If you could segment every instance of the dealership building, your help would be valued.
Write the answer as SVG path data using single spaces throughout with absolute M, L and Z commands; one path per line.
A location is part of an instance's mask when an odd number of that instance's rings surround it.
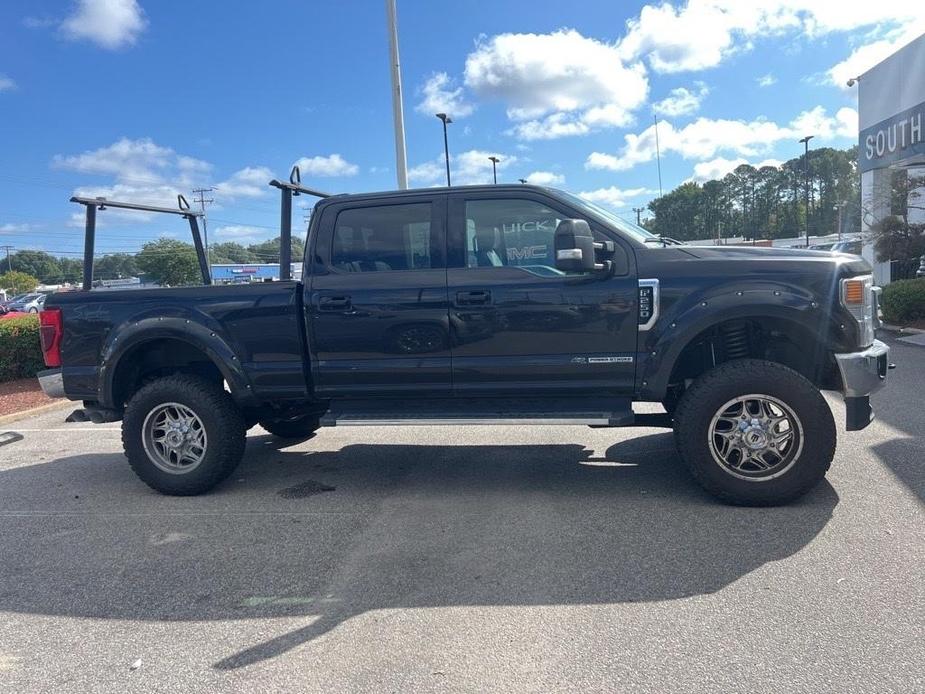
M 279 280 L 280 275 L 278 262 L 277 264 L 211 264 L 213 282 L 217 284 L 236 284 Z M 302 263 L 291 263 L 291 277 L 297 280 L 301 278 Z
M 925 177 L 925 34 L 899 50 L 857 78 L 859 93 L 859 169 L 861 173 L 861 203 L 862 229 L 865 233 L 889 216 L 900 213 L 902 204 L 892 192 L 898 177 Z M 865 243 L 863 255 L 874 266 L 876 283 L 883 285 L 891 282 L 891 263 L 877 263 L 872 244 Z M 920 207 L 925 207 L 925 188 L 919 188 L 908 195 L 907 202 Z M 925 211 L 909 205 L 908 210 L 908 223 L 925 223 Z

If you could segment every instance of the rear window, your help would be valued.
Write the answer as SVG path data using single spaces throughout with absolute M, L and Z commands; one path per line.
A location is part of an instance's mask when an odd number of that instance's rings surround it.
M 434 267 L 434 259 L 441 255 L 434 250 L 435 236 L 432 226 L 432 206 L 429 202 L 408 204 L 367 207 L 341 210 L 337 215 L 331 249 L 331 265 L 338 270 L 349 272 L 407 271 Z

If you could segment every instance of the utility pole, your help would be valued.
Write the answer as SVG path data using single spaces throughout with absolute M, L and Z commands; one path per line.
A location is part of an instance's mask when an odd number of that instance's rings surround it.
M 809 181 L 808 152 L 809 141 L 815 136 L 808 135 L 798 141 L 804 144 L 804 193 L 805 215 L 805 227 L 806 247 L 808 248 L 810 244 L 809 213 L 809 194 L 810 190 Z
M 215 191 L 213 187 L 208 188 L 201 188 L 193 189 L 192 193 L 199 196 L 197 200 L 194 197 L 194 201 L 198 201 L 200 205 L 200 209 L 203 214 L 202 218 L 202 225 L 204 249 L 210 277 L 212 276 L 211 261 L 209 253 L 209 249 L 207 229 L 207 222 L 205 214 L 205 205 L 214 203 L 214 198 L 205 199 L 205 194 Z
M 636 215 L 636 220 L 637 226 L 641 226 L 641 213 L 645 209 L 641 207 L 634 207 L 632 208 Z
M 392 97 L 397 180 L 399 190 L 408 189 L 406 144 L 404 131 L 401 75 L 397 23 L 397 13 L 395 0 L 386 0 L 386 9 L 389 37 Z
M 8 271 L 12 272 L 11 257 L 10 252 L 14 247 L 10 245 L 5 245 L 0 247 L 6 251 L 6 258 L 8 266 Z

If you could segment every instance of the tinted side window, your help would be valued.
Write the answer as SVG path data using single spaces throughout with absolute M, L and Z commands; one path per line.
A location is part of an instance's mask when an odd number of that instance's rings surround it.
M 331 251 L 331 266 L 345 272 L 402 271 L 433 268 L 432 258 L 440 258 L 440 253 L 433 247 L 437 240 L 432 225 L 432 206 L 429 202 L 348 209 L 340 211 L 336 218 Z
M 557 225 L 562 219 L 560 214 L 540 202 L 520 199 L 489 199 L 465 201 L 466 238 L 466 267 L 508 266 L 554 268 L 554 235 Z

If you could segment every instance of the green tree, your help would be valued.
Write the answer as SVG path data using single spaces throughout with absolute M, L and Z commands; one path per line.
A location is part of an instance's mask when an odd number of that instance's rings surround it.
M 78 284 L 82 282 L 83 272 L 83 263 L 82 258 L 66 257 L 62 257 L 58 259 L 60 270 L 60 275 L 57 282 L 66 283 Z
M 14 295 L 33 291 L 40 282 L 35 277 L 29 274 L 15 270 L 12 271 L 8 271 L 0 275 L 0 287 L 9 290 L 10 294 Z
M 824 235 L 836 232 L 841 211 L 841 232 L 850 233 L 860 231 L 860 182 L 857 165 L 857 147 L 844 150 L 822 148 L 810 151 L 808 160 L 796 157 L 780 165 L 757 168 L 747 164 L 741 165 L 721 179 L 702 183 L 687 182 L 649 203 L 649 209 L 656 215 L 648 220 L 647 227 L 656 233 L 680 239 L 702 239 L 740 236 L 747 239 L 796 237 L 803 235 L 807 223 L 812 234 Z M 809 195 L 806 203 L 806 164 L 808 164 Z
M 909 175 L 908 170 L 900 169 L 886 177 L 888 190 L 872 190 L 872 201 L 868 201 L 867 219 L 873 236 L 877 259 L 881 261 L 898 260 L 911 260 L 925 254 L 925 224 L 910 221 L 910 211 L 917 211 L 913 216 L 920 217 L 925 208 L 925 175 Z M 889 206 L 885 207 L 881 204 L 870 204 L 874 200 L 890 200 Z
M 53 283 L 59 281 L 61 270 L 58 259 L 44 251 L 22 250 L 11 255 L 10 264 L 13 270 L 25 273 L 43 282 Z
M 240 244 L 235 242 L 224 242 L 215 244 L 210 247 L 210 254 L 211 262 L 216 263 L 253 263 L 258 262 L 258 258 L 252 251 Z
M 136 257 L 137 268 L 145 274 L 146 278 L 162 285 L 169 286 L 179 286 L 196 284 L 201 282 L 201 275 L 195 250 L 193 246 L 175 239 L 163 237 L 155 241 L 145 243 Z
M 648 207 L 655 216 L 649 230 L 656 234 L 674 238 L 680 240 L 688 240 L 702 238 L 704 233 L 701 212 L 703 200 L 702 187 L 696 182 L 686 182 L 672 191 L 650 202 Z
M 95 260 L 94 267 L 94 279 L 115 279 L 133 277 L 138 275 L 138 268 L 135 256 L 127 253 L 116 253 L 105 255 Z
M 254 255 L 254 260 L 248 262 L 271 263 L 279 263 L 280 237 L 275 238 L 261 243 L 248 246 L 248 250 Z M 291 245 L 292 261 L 298 261 L 304 256 L 304 245 L 302 239 L 293 235 Z

